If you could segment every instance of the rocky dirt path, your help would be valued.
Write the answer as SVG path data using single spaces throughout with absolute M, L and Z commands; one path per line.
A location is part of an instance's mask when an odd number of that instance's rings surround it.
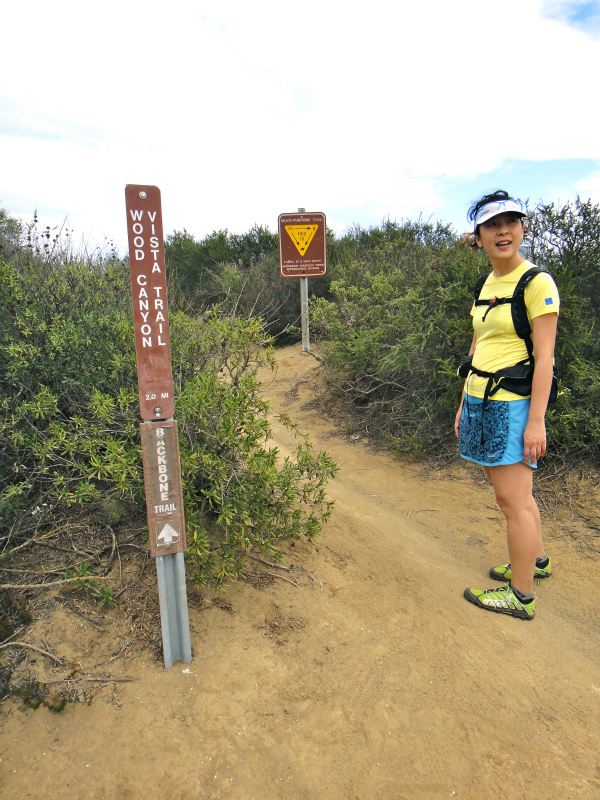
M 9 701 L 1 707 L 0 797 L 23 798 L 186 800 L 439 800 L 443 798 L 560 800 L 600 798 L 600 635 L 597 586 L 598 554 L 565 535 L 569 522 L 545 519 L 556 575 L 536 587 L 539 611 L 530 624 L 479 610 L 461 598 L 464 586 L 488 587 L 487 569 L 506 559 L 503 526 L 490 488 L 459 468 L 449 475 L 408 466 L 370 449 L 363 440 L 344 438 L 319 407 L 320 362 L 296 346 L 279 351 L 277 375 L 263 376 L 273 407 L 297 420 L 318 448 L 328 450 L 341 468 L 329 491 L 336 504 L 332 519 L 314 546 L 301 542 L 287 548 L 285 561 L 299 586 L 278 578 L 260 590 L 242 582 L 229 588 L 222 602 L 191 609 L 193 663 L 165 669 L 145 651 L 111 663 L 112 676 L 133 679 L 106 687 L 89 705 L 69 705 L 62 714 L 27 710 Z M 84 623 L 57 616 L 43 620 L 45 640 L 59 653 L 81 636 Z M 88 660 L 100 651 L 118 652 L 117 624 L 102 643 L 90 635 Z M 290 434 L 274 423 L 274 441 L 284 454 L 292 445 Z

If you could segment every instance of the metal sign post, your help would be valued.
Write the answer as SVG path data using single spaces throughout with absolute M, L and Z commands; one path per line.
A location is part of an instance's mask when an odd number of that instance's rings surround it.
M 300 277 L 300 292 L 301 314 L 301 326 L 303 351 L 307 352 L 310 351 L 309 315 L 308 282 L 308 277 Z
M 308 300 L 308 277 L 325 275 L 326 269 L 326 220 L 323 212 L 312 212 L 306 213 L 304 208 L 299 208 L 297 214 L 279 214 L 280 271 L 283 277 L 300 277 L 301 318 L 303 351 L 310 351 Z
M 125 189 L 139 394 L 142 421 L 140 428 L 151 556 L 156 558 L 165 669 L 169 668 L 176 659 L 188 663 L 192 659 L 183 552 L 186 548 L 177 424 L 173 418 L 174 407 L 160 191 L 156 186 L 128 185 Z

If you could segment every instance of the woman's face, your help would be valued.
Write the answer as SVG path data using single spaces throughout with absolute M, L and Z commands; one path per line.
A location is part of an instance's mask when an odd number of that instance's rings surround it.
M 497 215 L 479 225 L 479 232 L 476 238 L 477 244 L 484 249 L 490 259 L 505 261 L 515 257 L 518 253 L 518 249 L 523 239 L 523 232 L 522 217 L 514 213 L 506 212 Z

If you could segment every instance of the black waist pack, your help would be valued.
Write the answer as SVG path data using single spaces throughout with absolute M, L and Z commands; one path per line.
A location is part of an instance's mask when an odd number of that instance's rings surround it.
M 531 395 L 534 366 L 528 358 L 515 365 L 501 369 L 493 373 L 481 370 L 472 366 L 472 354 L 460 364 L 457 373 L 460 377 L 465 379 L 472 373 L 488 379 L 484 395 L 484 403 L 501 388 L 512 393 L 522 397 L 527 397 Z M 551 403 L 556 401 L 558 390 L 556 374 L 553 368 L 553 376 L 550 394 L 548 402 Z

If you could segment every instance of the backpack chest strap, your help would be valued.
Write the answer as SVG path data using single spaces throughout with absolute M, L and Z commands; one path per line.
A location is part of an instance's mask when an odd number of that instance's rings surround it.
M 511 304 L 513 300 L 513 296 L 509 297 L 504 297 L 502 298 L 494 297 L 488 300 L 481 300 L 479 299 L 475 300 L 475 306 L 489 306 L 483 316 L 482 321 L 485 321 L 487 315 L 491 309 L 505 304 Z

